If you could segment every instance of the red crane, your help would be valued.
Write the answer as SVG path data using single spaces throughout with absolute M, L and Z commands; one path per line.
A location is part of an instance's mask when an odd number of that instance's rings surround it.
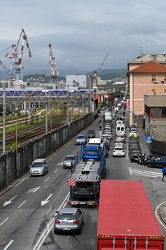
M 12 67 L 15 71 L 16 69 L 16 79 L 19 80 L 19 75 L 21 71 L 22 74 L 22 61 L 24 49 L 24 44 L 26 41 L 26 46 L 28 49 L 28 55 L 31 59 L 32 56 L 30 48 L 28 41 L 28 38 L 23 28 L 22 30 L 19 37 L 14 53 L 13 52 L 12 56 L 15 60 L 15 61 L 12 65 Z M 22 37 L 22 44 L 20 49 L 20 53 L 18 52 L 21 39 Z M 21 75 L 21 79 L 22 81 L 22 77 Z
M 58 77 L 58 72 L 56 67 L 56 63 L 55 56 L 54 56 L 51 44 L 49 44 L 49 61 L 51 72 L 51 78 L 54 79 L 57 77 Z

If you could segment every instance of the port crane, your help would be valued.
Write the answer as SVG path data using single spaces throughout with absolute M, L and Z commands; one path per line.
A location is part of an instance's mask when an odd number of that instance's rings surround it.
M 98 76 L 106 60 L 108 56 L 108 55 L 107 53 L 102 62 L 96 70 L 95 70 L 93 75 L 96 76 Z
M 24 45 L 26 42 L 26 46 L 28 50 L 28 55 L 30 59 L 32 56 L 28 40 L 28 38 L 23 28 L 22 29 L 22 30 L 19 37 L 18 41 L 13 54 L 12 55 L 12 59 L 13 57 L 15 61 L 16 62 L 12 63 L 12 69 L 15 70 L 16 74 L 16 80 L 19 80 L 19 76 L 21 72 L 21 81 L 22 79 L 22 68 L 23 70 L 22 62 L 24 51 Z M 20 44 L 21 39 L 22 39 L 22 43 L 21 48 L 20 48 L 19 49 Z M 20 53 L 19 50 L 20 49 Z
M 56 84 L 56 79 L 58 76 L 58 72 L 56 66 L 56 61 L 55 57 L 53 53 L 52 45 L 50 43 L 49 46 L 49 61 L 51 73 L 51 77 L 50 80 L 51 82 L 55 82 Z M 57 88 L 57 83 L 56 85 L 56 90 Z
M 99 74 L 103 66 L 108 55 L 107 53 L 102 62 L 96 70 L 94 70 L 93 75 L 89 76 L 91 77 L 91 89 L 95 87 L 96 88 L 97 88 L 98 82 L 98 80 Z
M 3 57 L 0 61 L 0 66 L 2 66 L 2 67 L 8 76 L 9 78 L 10 84 L 10 86 L 13 78 L 13 73 L 5 66 L 4 61 L 8 56 L 10 58 L 11 57 L 11 53 L 12 51 L 16 46 L 17 45 L 13 44 L 4 50 L 0 52 L 0 55 L 4 53 L 5 53 Z

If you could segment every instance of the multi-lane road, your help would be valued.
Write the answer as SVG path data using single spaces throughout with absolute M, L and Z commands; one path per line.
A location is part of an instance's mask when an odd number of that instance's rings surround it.
M 70 170 L 63 169 L 62 163 L 64 158 L 67 154 L 76 154 L 80 149 L 73 140 L 48 159 L 49 173 L 44 176 L 38 177 L 33 177 L 25 176 L 21 181 L 2 196 L 0 198 L 0 250 L 56 250 L 62 249 L 63 250 L 71 249 L 76 250 L 96 250 L 96 241 L 97 221 L 98 207 L 90 208 L 86 207 L 82 207 L 84 214 L 84 225 L 82 233 L 79 235 L 54 235 L 53 231 L 54 215 L 58 208 L 65 205 L 69 192 L 69 187 L 67 183 L 67 179 Z M 131 163 L 128 157 L 127 152 L 128 148 L 126 143 L 126 158 L 112 158 L 113 140 L 112 143 L 107 160 L 107 171 L 106 178 L 113 179 L 129 179 L 134 180 L 138 179 L 142 180 L 153 208 L 156 209 L 160 203 L 166 199 L 164 190 L 166 186 L 166 182 L 161 182 L 161 169 L 149 169 L 145 166 L 139 165 L 135 163 Z M 86 130 L 93 128 L 98 135 L 98 121 L 96 121 Z M 165 236 L 166 234 L 166 230 L 165 225 L 160 224 Z

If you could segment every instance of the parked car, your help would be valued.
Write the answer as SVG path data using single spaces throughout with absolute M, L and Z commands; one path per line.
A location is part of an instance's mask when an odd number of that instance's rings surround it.
M 30 176 L 37 176 L 46 175 L 44 174 L 48 173 L 48 167 L 46 163 L 46 159 L 42 158 L 43 159 L 37 159 L 33 161 L 30 167 Z
M 117 146 L 119 147 L 114 147 L 113 152 L 113 157 L 118 156 L 125 156 L 125 150 L 123 146 Z
M 81 233 L 81 232 L 83 225 L 83 213 L 79 208 L 69 207 L 65 207 L 56 212 L 54 226 L 54 231 L 55 235 L 57 233 Z
M 157 167 L 161 168 L 165 166 L 166 166 L 166 157 L 152 157 L 151 159 L 147 160 L 147 165 L 149 168 L 152 167 Z
M 86 134 L 78 134 L 75 139 L 75 144 L 77 145 L 84 144 L 84 146 L 87 142 L 87 139 Z
M 129 144 L 129 153 L 134 149 L 140 149 L 141 151 L 141 147 L 136 143 L 131 143 L 133 144 Z
M 139 139 L 134 137 L 130 137 L 132 138 L 129 138 L 129 144 L 134 143 L 140 144 L 139 143 Z
M 87 138 L 95 138 L 95 131 L 93 130 L 88 130 L 87 134 Z
M 66 156 L 63 162 L 63 166 L 64 170 L 66 168 L 72 169 L 76 164 L 76 156 L 74 155 L 66 155 Z
M 130 154 L 129 152 L 130 161 L 133 162 L 137 162 L 139 155 L 143 154 L 142 153 L 141 149 L 131 149 Z

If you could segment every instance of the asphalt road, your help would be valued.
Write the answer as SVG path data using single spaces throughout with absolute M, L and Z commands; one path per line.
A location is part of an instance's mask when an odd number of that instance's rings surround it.
M 83 207 L 84 215 L 84 225 L 82 233 L 79 235 L 54 235 L 53 230 L 54 214 L 59 207 L 64 205 L 69 191 L 69 187 L 67 183 L 67 178 L 69 174 L 69 170 L 63 169 L 62 164 L 64 157 L 68 154 L 73 154 L 78 152 L 80 147 L 75 145 L 74 141 L 72 141 L 48 160 L 49 172 L 48 174 L 42 177 L 26 177 L 21 182 L 11 189 L 0 198 L 0 250 L 35 250 L 39 249 L 44 250 L 67 250 L 71 249 L 76 250 L 96 250 L 96 241 L 97 221 L 98 207 L 92 208 Z M 145 166 L 139 165 L 136 163 L 131 163 L 127 154 L 128 147 L 126 142 L 126 158 L 112 158 L 113 140 L 112 143 L 107 161 L 107 170 L 106 179 L 121 179 L 142 180 L 153 208 L 156 209 L 166 198 L 165 192 L 166 182 L 161 182 L 161 169 L 149 169 Z M 87 130 L 91 128 L 96 130 L 98 134 L 98 121 L 95 121 Z M 166 230 L 165 225 L 160 224 L 164 234 L 166 237 Z M 145 142 L 143 138 L 142 143 L 142 147 L 144 147 Z M 155 216 L 158 216 L 157 211 Z

